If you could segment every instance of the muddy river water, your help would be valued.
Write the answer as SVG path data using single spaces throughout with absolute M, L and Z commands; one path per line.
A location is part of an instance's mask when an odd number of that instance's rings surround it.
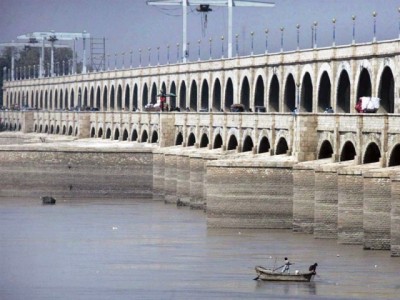
M 400 299 L 400 258 L 392 258 L 389 251 L 364 251 L 361 246 L 338 245 L 336 240 L 315 239 L 310 235 L 293 233 L 289 230 L 207 229 L 205 212 L 174 206 L 151 200 L 77 200 L 59 201 L 53 206 L 42 206 L 39 200 L 25 199 L 0 201 L 0 299 L 10 300 L 17 299 L 154 299 Z M 318 262 L 318 274 L 312 283 L 275 283 L 254 281 L 254 266 L 261 265 L 272 267 L 281 265 L 285 255 L 293 262 L 292 270 L 305 270 L 311 263 Z

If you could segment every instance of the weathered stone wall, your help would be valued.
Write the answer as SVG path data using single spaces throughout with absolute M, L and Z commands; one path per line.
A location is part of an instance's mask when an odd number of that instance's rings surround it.
M 152 180 L 153 182 L 153 194 L 155 198 L 159 198 L 160 200 L 164 200 L 165 196 L 164 181 L 165 171 L 164 164 L 165 166 L 164 152 L 160 149 L 158 149 L 153 151 L 153 176 Z
M 391 244 L 390 248 L 392 256 L 400 257 L 400 172 L 395 174 L 391 178 L 392 182 L 391 183 L 391 211 L 390 215 L 391 221 Z
M 292 228 L 293 218 L 293 203 L 292 199 L 293 193 L 293 185 L 292 167 L 294 163 L 289 156 L 284 159 L 281 157 L 273 157 L 264 160 L 260 159 L 246 160 L 242 159 L 232 160 L 222 160 L 208 163 L 207 168 L 207 183 L 206 187 L 207 203 L 207 226 L 212 227 L 251 228 Z
M 0 197 L 19 197 L 35 199 L 45 195 L 50 195 L 57 198 L 106 197 L 152 197 L 152 191 L 153 161 L 151 151 L 114 151 L 62 150 L 33 147 L 29 148 L 25 146 L 5 149 L 0 149 L 0 171 L 2 175 Z

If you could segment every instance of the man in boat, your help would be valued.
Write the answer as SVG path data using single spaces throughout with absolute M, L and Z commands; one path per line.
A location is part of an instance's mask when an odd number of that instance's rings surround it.
M 289 269 L 291 264 L 287 257 L 284 258 L 284 262 L 285 262 L 281 272 L 283 273 L 285 272 L 289 272 Z
M 319 264 L 315 263 L 309 267 L 309 271 L 315 274 L 316 274 L 316 269 L 318 265 Z

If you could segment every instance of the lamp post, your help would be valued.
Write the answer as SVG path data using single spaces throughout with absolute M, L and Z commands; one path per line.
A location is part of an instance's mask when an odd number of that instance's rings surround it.
M 65 62 L 63 59 L 62 64 L 62 75 L 65 75 Z
M 176 44 L 177 48 L 177 56 L 176 54 L 177 64 L 179 61 L 179 48 L 180 44 L 178 43 Z
M 297 50 L 299 50 L 300 36 L 300 24 L 298 24 L 296 25 L 297 33 Z
M 167 44 L 167 64 L 171 63 L 170 62 L 170 46 L 171 45 Z
M 130 53 L 130 68 L 132 68 L 133 64 L 133 50 L 131 50 Z
M 78 111 L 82 110 L 81 109 L 81 90 L 79 90 L 78 95 Z
M 187 42 L 187 45 L 185 55 L 186 59 L 189 60 L 190 52 L 190 42 Z
M 281 34 L 281 52 L 283 52 L 283 39 L 284 27 L 282 27 L 280 28 Z
M 336 42 L 335 43 L 336 37 L 336 19 L 334 18 L 332 19 L 333 29 L 332 44 L 333 48 L 335 46 Z
M 159 65 L 160 64 L 159 59 L 160 59 L 159 55 L 159 51 L 160 47 L 158 45 L 157 50 L 157 65 Z
M 224 36 L 221 36 L 221 49 L 222 53 L 221 51 L 222 55 L 222 58 L 224 58 Z
M 318 22 L 315 21 L 313 24 L 314 28 L 314 48 L 317 48 L 317 28 Z
M 212 58 L 212 38 L 209 38 L 209 47 L 210 61 Z
M 149 47 L 147 48 L 148 52 L 148 64 L 150 67 L 151 63 L 151 48 Z
M 124 62 L 125 52 L 123 52 L 121 53 L 122 57 L 122 69 L 125 69 Z
M 251 34 L 251 55 L 255 54 L 254 53 L 254 32 L 253 31 L 249 34 Z
M 200 61 L 201 51 L 201 41 L 199 38 L 198 43 L 198 61 Z
M 139 67 L 141 67 L 142 61 L 142 50 L 143 49 L 139 48 Z
M 399 22 L 398 20 L 399 25 L 398 23 L 399 34 L 398 38 L 400 39 L 400 7 L 398 8 L 399 16 Z
M 114 67 L 114 69 L 117 69 L 117 53 L 115 53 Z
M 373 42 L 376 42 L 376 20 L 377 12 L 375 11 L 374 10 L 372 14 L 373 18 L 373 24 L 374 22 L 373 29 Z
M 108 70 L 110 70 L 110 54 L 107 55 L 107 60 Z
M 235 35 L 236 43 L 236 56 L 240 55 L 239 54 L 239 48 L 238 41 L 239 35 L 237 34 Z
M 28 65 L 28 77 L 26 78 L 30 79 L 31 77 L 31 67 L 32 66 Z M 3 78 L 5 78 L 4 73 L 3 74 Z
M 265 54 L 269 53 L 268 52 L 268 36 L 269 30 L 267 27 L 265 30 Z
M 352 44 L 355 44 L 355 23 L 356 17 L 354 14 L 352 17 L 353 24 L 352 35 Z

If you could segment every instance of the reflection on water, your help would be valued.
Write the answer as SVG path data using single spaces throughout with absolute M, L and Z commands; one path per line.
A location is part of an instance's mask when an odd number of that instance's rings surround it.
M 203 212 L 147 200 L 111 200 L 60 201 L 54 206 L 42 206 L 39 201 L 25 200 L 1 201 L 0 209 L 0 299 L 311 299 L 398 299 L 400 267 L 400 258 L 391 258 L 389 251 L 363 251 L 361 246 L 337 245 L 335 240 L 315 240 L 311 235 L 295 234 L 288 230 L 207 229 Z M 255 273 L 254 266 L 279 267 L 285 255 L 294 263 L 291 270 L 306 270 L 311 263 L 318 262 L 318 274 L 313 283 L 279 283 L 254 281 Z

